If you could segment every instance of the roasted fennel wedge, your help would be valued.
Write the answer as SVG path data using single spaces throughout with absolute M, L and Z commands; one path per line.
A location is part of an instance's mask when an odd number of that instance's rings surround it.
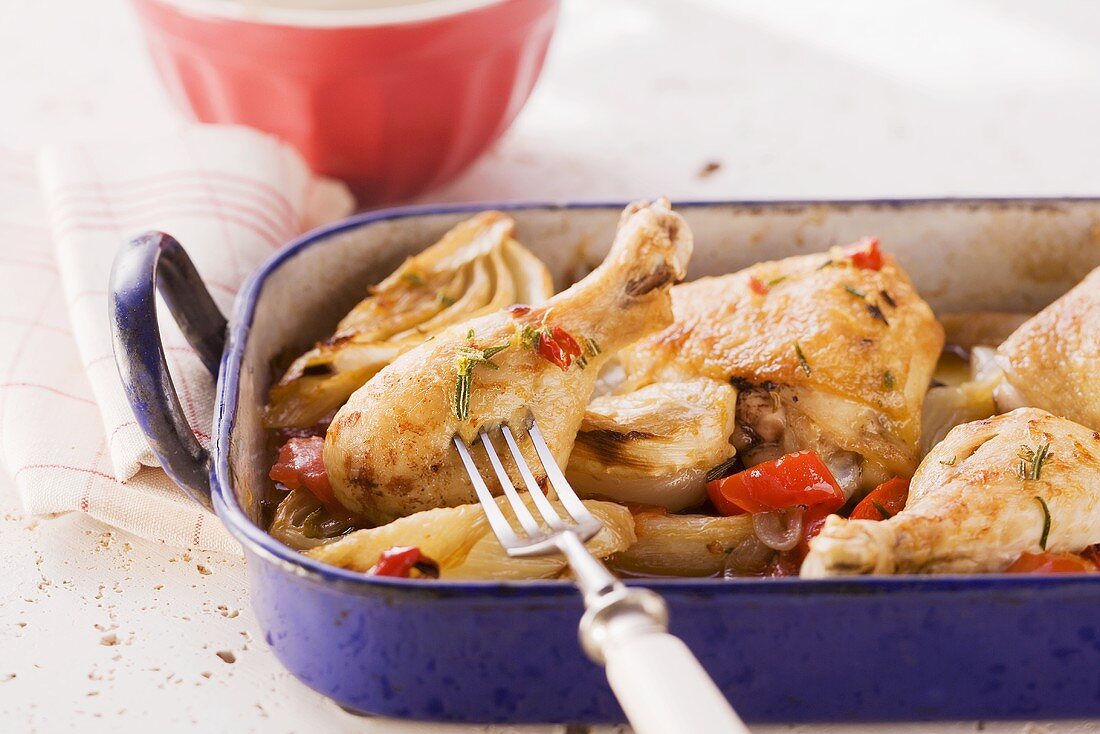
M 623 395 L 608 395 L 594 399 L 589 405 L 572 451 L 566 471 L 570 484 L 583 496 L 600 496 L 623 502 L 656 505 L 675 511 L 700 505 L 705 499 L 705 478 L 707 471 L 731 457 L 736 451 L 728 440 L 734 429 L 737 391 L 728 384 L 705 378 L 680 382 L 657 383 Z
M 567 567 L 563 555 L 522 558 L 510 558 L 493 535 L 480 505 L 472 504 L 424 511 L 398 519 L 379 527 L 357 531 L 335 542 L 320 546 L 306 553 L 314 559 L 354 571 L 367 572 L 378 562 L 382 553 L 392 548 L 414 546 L 439 565 L 441 580 L 514 580 L 555 578 Z M 634 520 L 626 507 L 608 502 L 585 500 L 584 505 L 604 526 L 586 545 L 595 556 L 603 558 L 626 549 L 635 542 Z M 496 500 L 513 525 L 517 525 L 505 497 Z M 526 493 L 524 498 L 535 517 L 539 513 Z M 555 500 L 552 504 L 561 517 L 564 511 Z
M 330 416 L 356 390 L 397 357 L 448 326 L 498 310 L 515 303 L 538 305 L 553 295 L 552 279 L 545 265 L 514 239 L 514 221 L 500 212 L 484 212 L 455 226 L 436 244 L 404 262 L 393 274 L 371 289 L 371 293 L 342 319 L 333 335 L 296 359 L 271 390 L 264 421 L 272 428 L 307 428 Z
M 634 514 L 634 530 L 637 540 L 625 550 L 615 555 L 607 562 L 612 569 L 630 575 L 680 576 L 703 577 L 720 575 L 724 572 L 730 553 L 754 534 L 752 519 L 748 514 L 725 517 L 721 516 L 668 514 L 658 509 L 644 509 Z
M 346 513 L 335 512 L 325 507 L 308 489 L 301 488 L 290 491 L 277 508 L 268 532 L 277 540 L 298 551 L 305 551 L 335 541 L 356 529 L 359 525 L 353 517 Z

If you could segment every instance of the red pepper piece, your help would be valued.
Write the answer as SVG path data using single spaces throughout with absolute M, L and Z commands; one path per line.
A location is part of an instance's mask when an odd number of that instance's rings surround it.
M 829 512 L 838 509 L 846 502 L 842 490 L 821 457 L 814 451 L 802 451 L 789 454 L 706 485 L 708 496 L 721 514 L 730 515 L 746 512 L 763 512 L 788 508 L 800 505 L 808 507 L 823 505 Z
M 319 436 L 299 438 L 291 438 L 280 449 L 277 460 L 269 472 L 269 477 L 290 489 L 305 488 L 327 507 L 339 508 L 324 465 L 323 456 L 324 438 Z
M 834 514 L 834 510 L 829 509 L 827 505 L 815 505 L 806 509 L 803 516 L 803 535 L 795 551 L 798 555 L 799 562 L 804 559 L 809 550 L 809 542 L 820 533 L 828 516 Z
M 874 237 L 865 237 L 847 249 L 846 253 L 856 267 L 873 270 L 880 270 L 885 262 L 880 247 L 879 239 Z
M 554 364 L 563 370 L 568 370 L 574 359 L 581 355 L 581 349 L 578 343 L 569 333 L 559 326 L 555 326 L 548 329 L 549 333 L 545 330 L 539 332 L 538 341 L 536 349 L 540 356 Z
M 860 501 L 850 514 L 850 519 L 857 519 L 878 521 L 887 519 L 904 509 L 908 497 L 910 481 L 906 479 L 896 477 L 881 484 L 869 493 L 864 499 Z
M 392 577 L 409 577 L 412 569 L 423 557 L 418 547 L 394 547 L 382 552 L 377 563 L 368 570 L 369 575 Z

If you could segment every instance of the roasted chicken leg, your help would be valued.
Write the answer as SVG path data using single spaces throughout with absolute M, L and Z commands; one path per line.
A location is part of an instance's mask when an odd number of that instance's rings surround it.
M 1026 405 L 1041 408 L 1071 419 L 1094 429 L 1100 429 L 1100 304 L 1100 267 L 1075 287 L 1016 330 L 998 349 L 997 362 L 1003 367 L 1005 380 L 995 391 L 999 407 L 1008 408 Z
M 499 212 L 483 212 L 453 227 L 435 244 L 406 261 L 342 319 L 333 335 L 296 359 L 271 390 L 265 420 L 269 427 L 308 428 L 330 416 L 350 395 L 395 358 L 451 325 L 494 312 L 514 302 L 540 304 L 552 295 L 552 280 L 546 267 L 514 238 L 514 220 Z
M 800 574 L 809 578 L 870 574 L 957 573 L 996 572 L 1004 570 L 1024 552 L 1076 552 L 1100 541 L 1100 433 L 1038 409 L 1022 408 L 1003 415 L 958 426 L 929 453 L 914 476 L 905 509 L 885 521 L 849 520 L 830 515 L 819 535 L 812 540 Z
M 588 277 L 539 306 L 514 307 L 451 327 L 381 370 L 340 409 L 327 432 L 323 459 L 337 499 L 348 509 L 376 525 L 430 508 L 474 503 L 477 498 L 451 441 L 456 434 L 473 444 L 482 428 L 492 430 L 504 423 L 520 431 L 519 441 L 538 480 L 544 479 L 541 466 L 521 430 L 530 416 L 534 416 L 555 458 L 564 467 L 594 387 L 599 368 L 610 354 L 672 322 L 670 287 L 683 278 L 693 245 L 687 223 L 670 210 L 668 201 L 632 204 L 624 213 L 608 258 Z M 472 451 L 486 477 L 493 475 L 482 451 L 475 445 Z M 519 487 L 524 486 L 513 467 L 507 466 Z

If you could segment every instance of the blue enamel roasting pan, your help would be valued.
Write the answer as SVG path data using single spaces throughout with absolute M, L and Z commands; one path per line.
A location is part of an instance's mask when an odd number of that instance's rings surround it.
M 516 219 L 519 239 L 546 262 L 561 287 L 602 259 L 611 240 L 622 204 L 517 204 L 391 210 L 361 215 L 303 236 L 273 257 L 245 285 L 227 326 L 178 243 L 164 235 L 148 234 L 123 249 L 114 273 L 112 315 L 117 327 L 116 353 L 139 420 L 167 470 L 198 501 L 212 508 L 243 546 L 248 564 L 253 605 L 267 641 L 284 665 L 305 684 L 356 713 L 452 722 L 623 722 L 602 670 L 584 658 L 576 637 L 582 602 L 569 582 L 467 583 L 374 578 L 322 565 L 276 542 L 257 524 L 267 471 L 261 416 L 275 355 L 302 349 L 326 335 L 369 286 L 472 212 L 503 207 Z M 644 581 L 670 603 L 672 631 L 686 641 L 746 720 L 761 722 L 1100 717 L 1100 575 L 865 578 L 827 581 L 682 579 Z M 690 277 L 734 271 L 757 261 L 817 251 L 870 234 L 880 236 L 937 311 L 1035 310 L 1051 302 L 1100 263 L 1100 199 L 726 202 L 679 204 L 697 240 Z M 189 432 L 166 369 L 156 323 L 155 294 L 157 288 L 218 382 L 213 450 L 207 453 Z

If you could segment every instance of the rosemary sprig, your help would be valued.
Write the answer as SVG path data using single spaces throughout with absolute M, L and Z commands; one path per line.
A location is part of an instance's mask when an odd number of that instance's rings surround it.
M 408 272 L 401 274 L 400 278 L 404 281 L 414 286 L 420 286 L 424 285 L 424 280 L 418 274 L 411 272 Z
M 582 354 L 575 359 L 575 363 L 582 370 L 586 368 L 589 360 L 599 354 L 601 350 L 597 342 L 589 337 L 582 337 L 581 342 Z
M 511 345 L 507 342 L 487 348 L 481 350 L 481 360 L 484 362 L 489 362 L 489 359 L 510 346 Z M 494 369 L 498 367 L 494 364 L 490 363 Z
M 882 504 L 875 500 L 871 500 L 872 506 L 880 513 L 882 520 L 888 520 L 894 515 L 888 511 Z
M 883 375 L 883 384 L 885 388 L 889 390 L 894 388 L 896 380 L 891 371 L 886 370 Z
M 849 293 L 858 298 L 866 300 L 866 293 L 855 287 L 847 284 L 842 287 Z
M 789 276 L 785 275 L 781 275 L 766 282 L 765 285 L 769 288 L 778 284 L 786 280 Z
M 1051 526 L 1051 515 L 1046 501 L 1042 497 L 1036 496 L 1034 498 L 1040 505 L 1044 514 L 1044 519 L 1043 528 L 1040 540 L 1040 546 L 1042 550 L 1046 551 L 1048 538 Z
M 1050 443 L 1045 443 L 1034 449 L 1026 445 L 1022 445 L 1017 455 L 1019 459 L 1016 471 L 1022 480 L 1036 480 L 1040 478 L 1043 465 L 1049 455 Z
M 867 305 L 867 309 L 873 318 L 880 321 L 889 327 L 889 323 L 880 307 L 876 304 L 868 302 Z
M 807 360 L 799 343 L 796 341 L 794 345 L 795 351 L 801 366 L 806 375 L 810 375 L 812 371 L 810 365 Z
M 483 365 L 492 369 L 499 369 L 498 365 L 491 358 L 510 346 L 510 342 L 505 342 L 500 344 L 484 348 L 478 348 L 468 345 L 459 348 L 459 355 L 456 361 L 456 389 L 452 408 L 455 415 L 459 420 L 466 420 L 469 416 L 469 410 L 473 371 L 476 366 Z M 474 335 L 473 328 L 467 332 L 467 339 L 472 340 Z
M 469 416 L 470 394 L 472 382 L 472 371 L 473 367 L 472 363 L 460 361 L 459 365 L 457 368 L 457 376 L 456 389 L 452 408 L 455 415 L 459 420 L 466 420 Z
M 705 481 L 709 482 L 724 478 L 730 475 L 739 466 L 740 458 L 736 455 L 734 455 L 707 471 L 705 475 Z

